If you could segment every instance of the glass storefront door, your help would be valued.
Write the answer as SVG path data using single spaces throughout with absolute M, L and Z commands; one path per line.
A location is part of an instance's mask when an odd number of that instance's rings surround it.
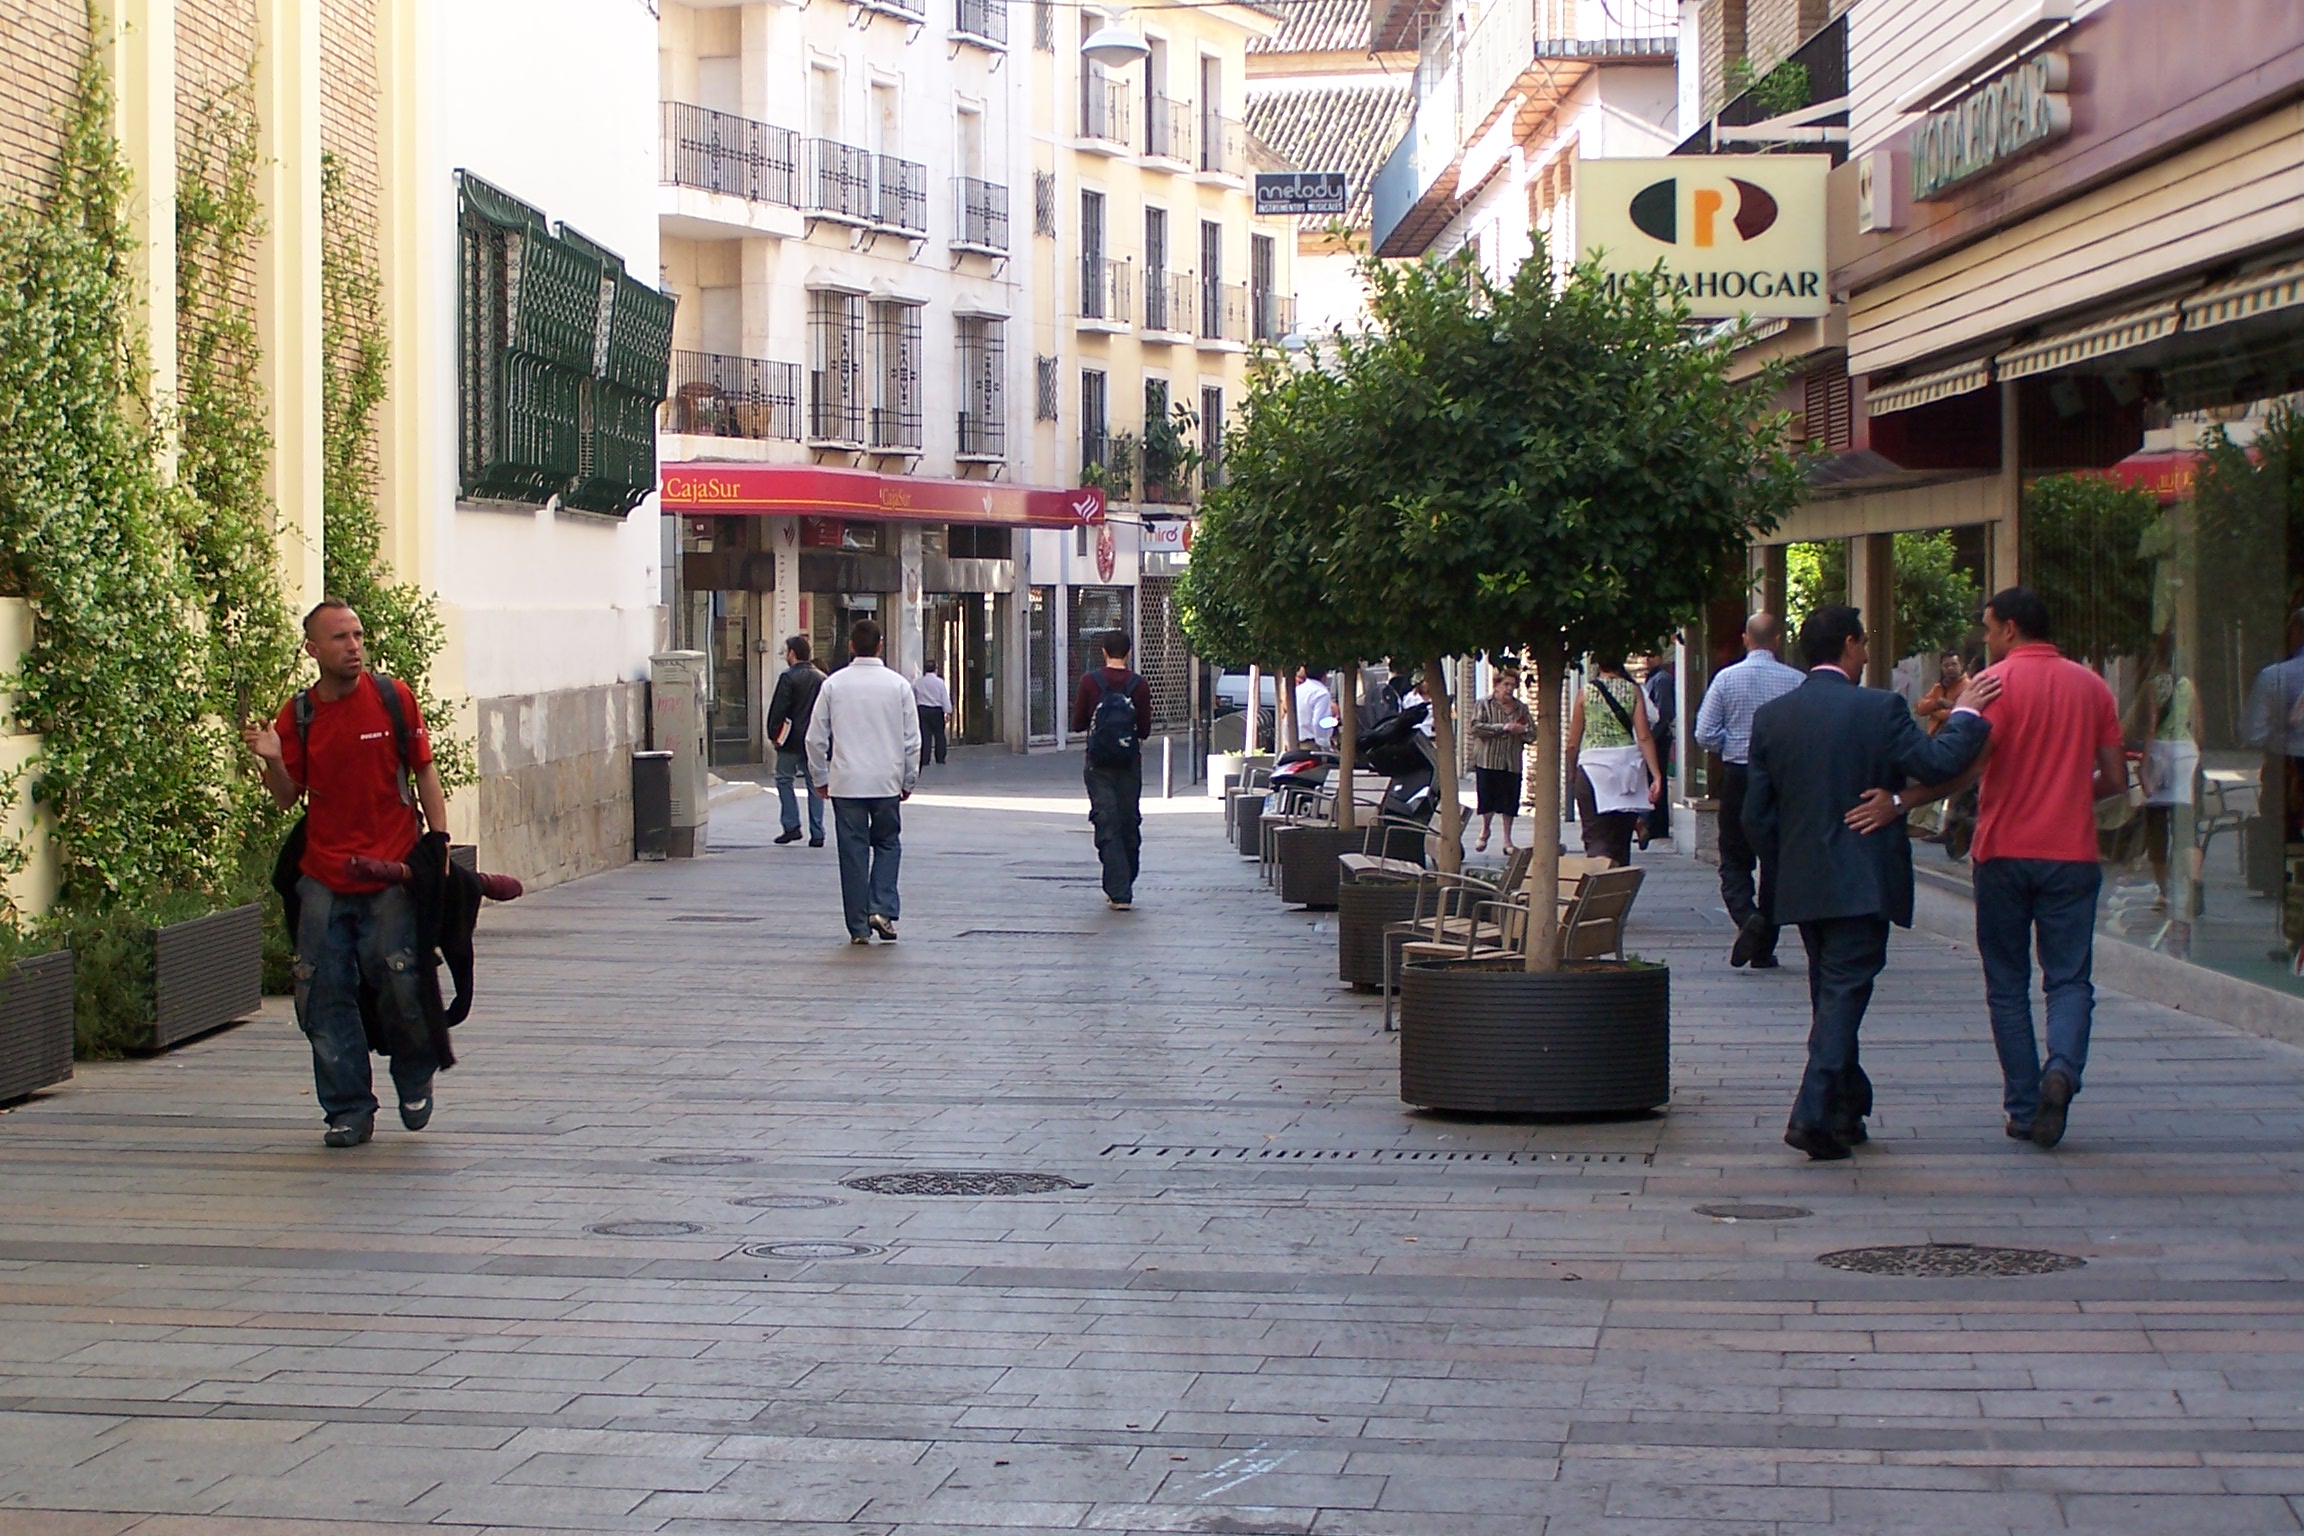
M 997 706 L 998 654 L 995 595 L 975 593 L 930 593 L 923 599 L 923 660 L 933 664 L 945 678 L 953 700 L 952 719 L 947 723 L 952 741 L 962 744 L 985 744 L 1001 739 Z
M 1032 586 L 1028 596 L 1027 631 L 1029 688 L 1028 735 L 1032 741 L 1054 742 L 1056 732 L 1058 690 L 1063 684 L 1056 674 L 1054 632 L 1055 588 L 1047 586 Z

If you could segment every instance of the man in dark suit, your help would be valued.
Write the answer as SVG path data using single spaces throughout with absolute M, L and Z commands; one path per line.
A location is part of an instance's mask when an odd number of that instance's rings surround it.
M 1890 925 L 1911 926 L 1913 901 L 1912 855 L 1901 821 L 1868 836 L 1845 824 L 1844 816 L 1874 788 L 1900 794 L 1908 783 L 1936 784 L 1959 775 L 1985 746 L 1991 728 L 1977 709 L 1991 699 L 1970 693 L 1933 738 L 1919 726 L 1899 694 L 1860 686 L 1869 651 L 1858 610 L 1835 604 L 1817 609 L 1801 627 L 1799 639 L 1810 677 L 1799 688 L 1762 706 L 1754 715 L 1744 825 L 1758 856 L 1775 869 L 1775 921 L 1798 925 L 1808 957 L 1812 1015 L 1806 1072 L 1783 1139 L 1816 1160 L 1845 1158 L 1864 1137 L 1872 1090 L 1858 1060 L 1858 1031 L 1877 976 L 1884 966 Z

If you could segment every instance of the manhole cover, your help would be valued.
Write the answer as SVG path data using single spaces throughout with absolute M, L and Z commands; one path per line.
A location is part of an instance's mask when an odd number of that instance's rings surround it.
M 699 1152 L 672 1154 L 656 1157 L 653 1161 L 661 1165 L 685 1167 L 706 1167 L 740 1165 L 752 1163 L 755 1159 L 744 1154 Z
M 589 1225 L 586 1230 L 596 1235 L 631 1238 L 664 1237 L 695 1234 L 703 1230 L 699 1224 L 681 1221 L 659 1220 L 626 1220 Z
M 1850 1272 L 1897 1276 L 1942 1277 L 2003 1277 L 2048 1274 L 2082 1267 L 2086 1261 L 2076 1256 L 2047 1251 L 1953 1243 L 1926 1243 L 1843 1250 L 1819 1256 L 1818 1263 Z
M 793 1241 L 747 1246 L 743 1251 L 750 1257 L 789 1260 L 810 1260 L 856 1258 L 882 1253 L 885 1249 L 873 1244 L 842 1241 Z
M 832 1197 L 809 1195 L 779 1195 L 771 1194 L 733 1199 L 730 1203 L 740 1207 L 771 1210 L 797 1210 L 820 1209 L 838 1206 L 844 1203 Z
M 1780 1221 L 1804 1218 L 1813 1214 L 1811 1210 L 1797 1206 L 1730 1202 L 1698 1204 L 1694 1209 L 1696 1213 L 1726 1221 Z
M 866 1192 L 891 1195 L 979 1197 L 1044 1193 L 1088 1187 L 1062 1177 L 1046 1174 L 972 1170 L 921 1170 L 859 1176 L 841 1181 L 844 1187 Z

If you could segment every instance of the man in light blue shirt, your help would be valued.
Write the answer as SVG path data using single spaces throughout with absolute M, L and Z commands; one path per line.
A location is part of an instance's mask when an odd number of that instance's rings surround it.
M 1771 919 L 1773 906 L 1772 869 L 1761 864 L 1743 829 L 1753 714 L 1763 705 L 1803 685 L 1806 675 L 1778 659 L 1784 629 L 1778 617 L 1761 611 L 1750 616 L 1744 630 L 1745 658 L 1716 674 L 1705 694 L 1693 735 L 1698 745 L 1720 756 L 1724 764 L 1718 815 L 1721 893 L 1725 908 L 1738 930 L 1730 952 L 1730 965 L 1776 968 L 1777 927 Z

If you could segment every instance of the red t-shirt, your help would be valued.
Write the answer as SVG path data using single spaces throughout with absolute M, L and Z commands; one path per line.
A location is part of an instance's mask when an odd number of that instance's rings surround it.
M 331 703 L 314 691 L 309 732 L 310 767 L 296 728 L 292 700 L 275 719 L 287 775 L 307 790 L 306 847 L 300 871 L 335 891 L 354 895 L 383 889 L 382 884 L 352 879 L 346 863 L 353 855 L 402 862 L 413 849 L 420 834 L 416 807 L 401 797 L 399 756 L 392 724 L 373 674 L 365 674 L 353 692 Z M 394 678 L 409 729 L 410 774 L 433 761 L 429 739 L 417 702 L 406 684 Z
M 2001 678 L 2003 691 L 1983 712 L 1991 724 L 1991 754 L 1981 779 L 1978 821 L 1971 848 L 1973 859 L 2018 858 L 2094 863 L 2099 859 L 2093 785 L 2097 749 L 2122 744 L 2122 735 L 2112 692 L 2100 676 L 2081 664 L 2063 658 L 2054 645 L 2040 641 L 2017 646 L 1985 674 Z

